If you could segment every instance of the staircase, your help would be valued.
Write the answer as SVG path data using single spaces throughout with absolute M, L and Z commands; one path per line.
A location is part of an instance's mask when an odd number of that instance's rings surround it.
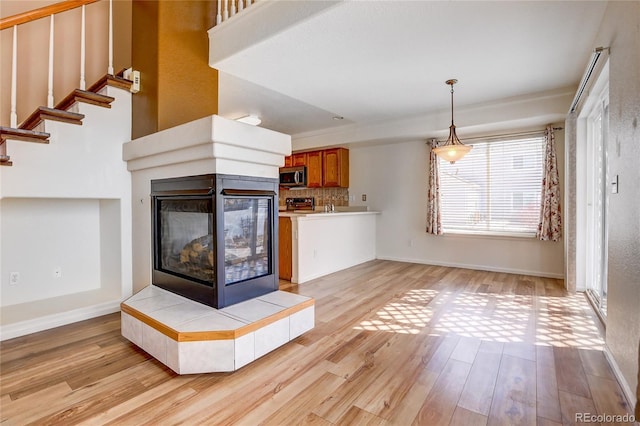
M 13 162 L 7 152 L 7 140 L 45 144 L 49 144 L 50 134 L 43 131 L 44 119 L 77 125 L 82 125 L 84 115 L 74 111 L 77 107 L 77 103 L 84 103 L 106 108 L 111 108 L 111 104 L 116 98 L 102 94 L 106 86 L 110 86 L 130 90 L 133 81 L 122 78 L 123 70 L 117 75 L 105 75 L 87 90 L 75 89 L 68 95 L 52 108 L 40 106 L 16 128 L 0 126 L 0 166 L 12 166 Z
M 84 103 L 99 106 L 105 108 L 110 108 L 114 98 L 104 94 L 106 85 L 127 90 L 131 90 L 132 82 L 122 77 L 125 70 L 113 76 L 113 69 L 112 0 L 109 0 L 109 66 L 106 74 L 92 85 L 85 89 L 85 6 L 92 3 L 96 3 L 100 0 L 67 0 L 52 5 L 5 18 L 0 21 L 0 30 L 13 29 L 13 39 L 11 87 L 11 122 L 9 126 L 0 125 L 0 166 L 12 166 L 13 162 L 8 152 L 7 140 L 43 144 L 49 144 L 51 135 L 44 130 L 44 121 L 48 120 L 61 122 L 76 125 L 82 125 L 83 115 L 77 112 L 77 103 Z M 23 24 L 47 17 L 50 19 L 48 86 L 47 106 L 40 106 L 18 125 L 16 109 L 17 93 L 18 26 L 22 31 Z M 54 17 L 65 12 L 82 7 L 81 40 L 80 81 L 79 88 L 75 89 L 55 105 L 53 105 L 54 35 Z M 30 27 L 25 29 L 28 35 Z M 29 74 L 34 73 L 29 68 Z

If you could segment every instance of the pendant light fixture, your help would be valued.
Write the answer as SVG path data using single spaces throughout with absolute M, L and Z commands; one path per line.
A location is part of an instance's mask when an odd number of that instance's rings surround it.
M 446 80 L 446 84 L 451 86 L 451 123 L 449 136 L 445 144 L 439 147 L 433 148 L 434 153 L 444 160 L 448 161 L 452 164 L 464 157 L 472 148 L 472 146 L 463 144 L 456 135 L 456 126 L 454 125 L 453 104 L 453 94 L 454 92 L 453 85 L 459 82 L 455 79 Z

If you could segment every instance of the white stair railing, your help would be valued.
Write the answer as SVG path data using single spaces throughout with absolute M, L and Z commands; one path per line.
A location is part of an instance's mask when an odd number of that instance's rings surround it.
M 253 4 L 255 4 L 256 0 L 219 0 L 217 3 L 217 7 L 216 26 L 245 10 Z
M 50 18 L 48 60 L 47 89 L 47 106 L 52 109 L 55 105 L 54 92 L 54 77 L 55 15 L 77 7 L 82 7 L 81 19 L 80 74 L 79 89 L 86 90 L 86 16 L 85 5 L 96 2 L 101 0 L 77 0 L 69 7 L 64 7 L 63 2 L 31 11 L 27 13 L 2 19 L 2 30 L 13 28 L 12 51 L 10 113 L 10 127 L 18 128 L 17 104 L 18 46 L 18 28 L 20 24 L 47 17 Z M 113 63 L 113 0 L 109 0 L 108 47 L 108 65 L 107 74 L 114 75 Z

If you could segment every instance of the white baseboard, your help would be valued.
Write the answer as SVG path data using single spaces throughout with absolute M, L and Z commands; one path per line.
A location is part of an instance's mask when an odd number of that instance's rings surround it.
M 120 301 L 110 301 L 103 303 L 94 305 L 56 314 L 48 315 L 33 319 L 4 325 L 0 326 L 0 341 L 6 340 L 49 329 L 92 318 L 120 311 Z
M 613 355 L 606 344 L 604 347 L 604 353 L 626 397 L 629 403 L 631 408 L 630 413 L 634 413 L 635 405 L 637 401 L 637 396 L 632 390 L 629 384 L 626 380 L 621 371 Z
M 482 265 L 464 264 L 449 262 L 443 262 L 421 259 L 403 258 L 395 257 L 377 256 L 377 259 L 384 260 L 388 260 L 413 263 L 441 266 L 477 270 L 506 273 L 525 275 L 542 277 L 560 279 L 564 279 L 564 274 L 551 273 L 542 271 L 524 270 L 509 268 L 504 268 Z

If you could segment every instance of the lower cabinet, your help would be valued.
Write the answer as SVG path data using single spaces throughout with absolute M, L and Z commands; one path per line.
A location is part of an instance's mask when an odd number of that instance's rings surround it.
M 290 217 L 279 217 L 279 278 L 285 280 L 291 281 L 292 275 L 292 225 Z

